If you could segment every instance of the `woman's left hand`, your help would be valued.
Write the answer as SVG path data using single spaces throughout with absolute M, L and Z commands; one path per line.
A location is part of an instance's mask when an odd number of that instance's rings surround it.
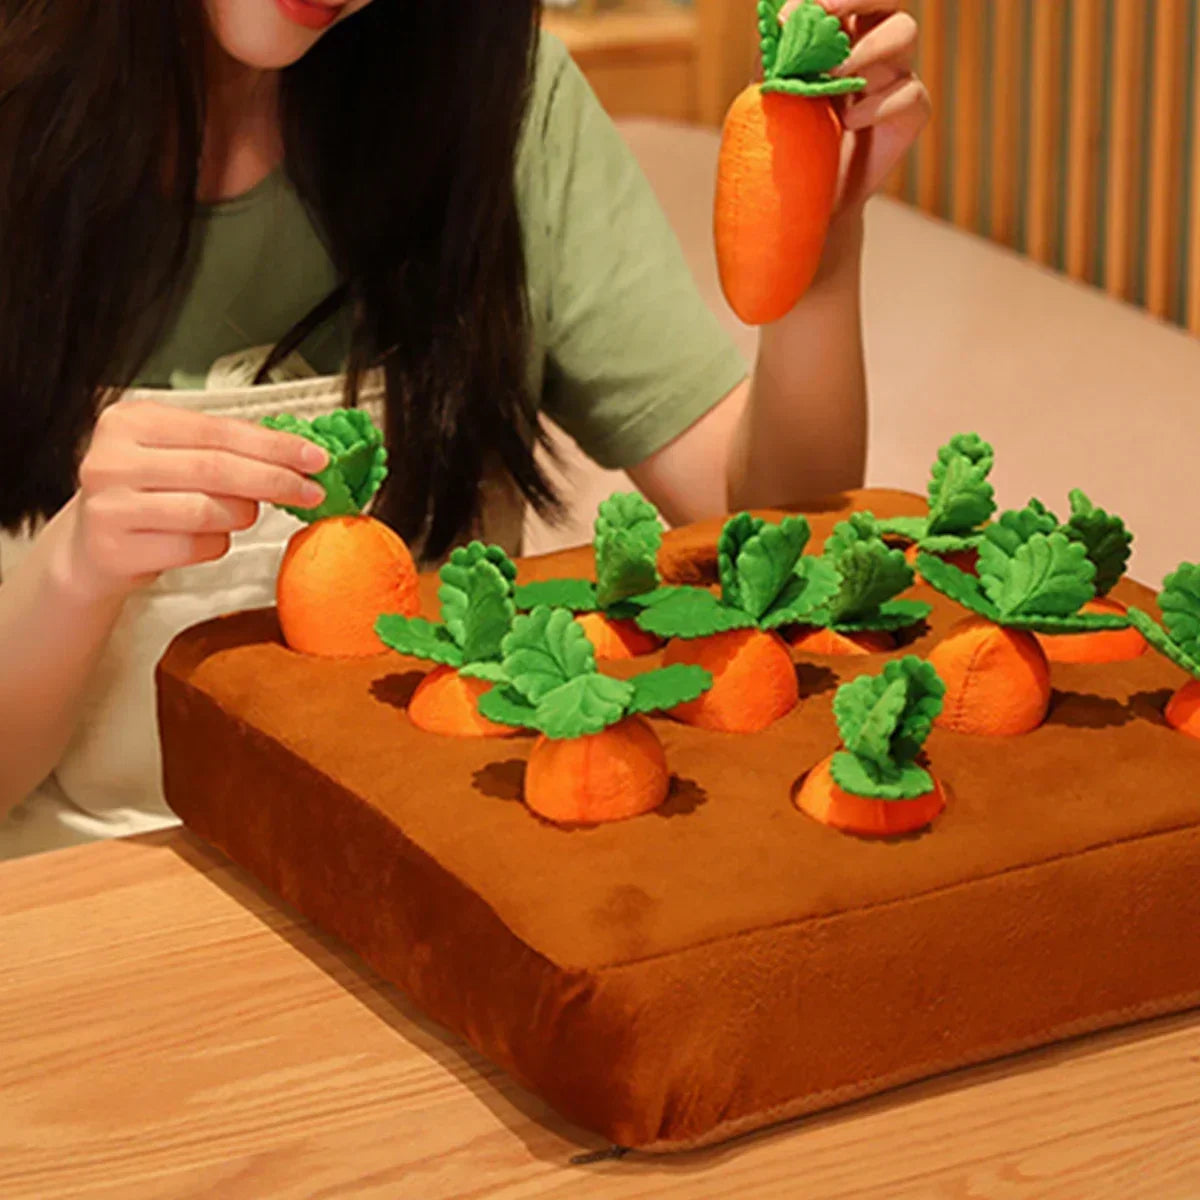
M 845 97 L 841 111 L 845 133 L 837 206 L 838 210 L 858 208 L 880 187 L 909 150 L 932 114 L 929 92 L 913 70 L 919 34 L 917 21 L 902 9 L 902 0 L 819 0 L 823 7 L 841 20 L 852 40 L 851 54 L 834 74 L 864 77 L 867 90 Z M 790 0 L 779 14 L 784 21 L 801 1 Z

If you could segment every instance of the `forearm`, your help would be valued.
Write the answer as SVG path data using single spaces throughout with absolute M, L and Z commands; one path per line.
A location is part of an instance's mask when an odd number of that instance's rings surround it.
M 747 402 L 741 414 L 730 449 L 728 476 L 730 510 L 777 505 L 861 486 L 865 472 L 867 429 L 866 385 L 861 320 L 860 279 L 863 229 L 861 209 L 841 217 L 831 230 L 823 269 L 800 304 L 786 318 L 762 329 L 758 356 Z
M 24 561 L 3 580 L 0 595 L 0 821 L 53 769 L 63 752 L 79 718 L 82 696 L 87 682 L 105 646 L 123 604 L 119 597 L 97 598 L 81 592 L 66 563 L 74 510 L 72 503 L 49 523 Z

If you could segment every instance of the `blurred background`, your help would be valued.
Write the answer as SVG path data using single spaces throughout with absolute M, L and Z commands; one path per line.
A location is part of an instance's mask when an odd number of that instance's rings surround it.
M 935 118 L 914 156 L 889 183 L 891 195 L 1200 335 L 1200 0 L 906 0 L 924 31 L 920 69 L 934 97 Z M 755 0 L 578 0 L 547 5 L 546 25 L 566 42 L 609 111 L 616 117 L 654 117 L 716 127 L 733 97 L 755 74 Z

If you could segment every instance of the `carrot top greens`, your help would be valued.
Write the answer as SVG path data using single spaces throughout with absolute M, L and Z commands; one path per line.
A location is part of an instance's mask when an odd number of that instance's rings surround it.
M 914 799 L 932 790 L 934 780 L 916 761 L 944 704 L 945 686 L 933 666 L 914 655 L 890 662 L 879 675 L 863 675 L 837 689 L 832 706 L 845 749 L 833 756 L 830 767 L 835 783 L 847 793 L 887 801 Z
M 1160 625 L 1146 613 L 1133 607 L 1129 609 L 1129 620 L 1154 648 L 1178 666 L 1200 680 L 1200 563 L 1184 563 L 1165 578 L 1158 603 L 1163 616 L 1164 625 Z
M 455 550 L 439 574 L 440 624 L 420 618 L 389 614 L 378 617 L 374 630 L 384 644 L 399 653 L 459 669 L 462 675 L 496 682 L 504 678 L 501 662 L 502 641 L 512 627 L 515 611 L 512 597 L 516 568 L 502 549 L 475 542 Z
M 642 629 L 660 636 L 693 639 L 741 629 L 773 630 L 788 624 L 807 623 L 812 615 L 834 599 L 840 586 L 837 570 L 829 560 L 803 554 L 812 533 L 804 517 L 788 517 L 776 525 L 743 512 L 726 523 L 718 540 L 719 596 L 697 587 L 664 587 L 637 598 L 643 608 L 636 620 Z
M 1123 616 L 1079 613 L 1082 606 L 1095 597 L 1096 566 L 1088 557 L 1086 547 L 1059 529 L 1055 517 L 1036 502 L 1023 509 L 1006 512 L 984 531 L 979 547 L 979 574 L 978 579 L 925 552 L 918 555 L 918 568 L 928 584 L 975 613 L 1001 626 L 1049 634 L 1093 632 L 1126 628 L 1129 623 Z
M 1096 568 L 1095 591 L 1097 596 L 1106 596 L 1124 575 L 1131 553 L 1133 538 L 1121 518 L 1095 506 L 1082 490 L 1074 489 L 1069 494 L 1071 516 L 1061 528 L 1068 538 L 1083 545 L 1089 559 Z M 1054 516 L 1038 501 L 1032 501 L 1030 505 L 1049 515 Z
M 599 611 L 615 619 L 632 618 L 640 610 L 633 598 L 653 590 L 658 583 L 657 558 L 663 535 L 662 523 L 654 506 L 637 493 L 615 493 L 600 505 L 594 528 L 594 550 L 597 582 L 580 579 L 547 580 L 517 587 L 515 597 L 518 609 L 525 611 L 541 606 L 560 607 L 578 613 Z
M 364 410 L 340 409 L 308 421 L 287 413 L 263 419 L 261 423 L 268 428 L 301 436 L 326 449 L 331 457 L 328 466 L 312 477 L 324 487 L 326 495 L 322 504 L 310 510 L 281 505 L 287 512 L 308 523 L 332 516 L 352 516 L 361 514 L 387 476 L 387 455 L 381 432 Z
M 594 650 L 584 631 L 568 610 L 540 607 L 516 619 L 502 642 L 502 681 L 479 699 L 479 710 L 484 717 L 499 724 L 534 729 L 553 739 L 572 739 L 596 734 L 630 716 L 668 709 L 697 698 L 712 685 L 712 675 L 698 667 L 678 665 L 643 673 L 626 682 L 597 672 Z
M 758 20 L 765 80 L 761 90 L 805 96 L 835 95 L 864 90 L 867 81 L 857 77 L 836 77 L 830 73 L 845 61 L 850 53 L 851 43 L 838 18 L 830 14 L 815 0 L 804 0 L 781 26 L 779 16 L 786 0 L 758 0 Z

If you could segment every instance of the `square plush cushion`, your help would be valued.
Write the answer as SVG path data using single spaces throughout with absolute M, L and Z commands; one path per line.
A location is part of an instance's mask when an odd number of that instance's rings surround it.
M 950 791 L 949 807 L 926 834 L 881 841 L 842 835 L 799 814 L 789 798 L 794 782 L 838 745 L 830 702 L 837 683 L 880 667 L 881 658 L 800 660 L 801 707 L 762 735 L 722 736 L 657 720 L 677 782 L 665 808 L 627 823 L 566 831 L 535 818 L 518 799 L 529 739 L 447 740 L 415 731 L 402 711 L 422 668 L 390 652 L 364 661 L 309 660 L 284 647 L 271 610 L 214 620 L 180 636 L 159 668 L 166 797 L 188 826 L 325 929 L 341 937 L 386 979 L 569 1117 L 625 1146 L 664 1151 L 707 1142 L 1041 1043 L 1200 1004 L 1200 957 L 1191 951 L 1200 925 L 1200 744 L 1169 729 L 1160 712 L 1183 674 L 1153 654 L 1123 665 L 1054 667 L 1054 705 L 1046 726 L 1023 739 L 989 740 L 935 732 L 927 746 L 934 770 Z M 669 534 L 661 563 L 671 581 L 712 579 L 718 522 Z M 837 499 L 811 515 L 817 545 L 850 506 L 889 515 L 922 511 L 914 496 L 866 491 Z M 588 550 L 522 563 L 525 579 L 589 572 Z M 936 607 L 929 633 L 906 650 L 925 654 L 962 612 L 919 586 Z M 1150 591 L 1126 582 L 1117 597 L 1154 607 Z

